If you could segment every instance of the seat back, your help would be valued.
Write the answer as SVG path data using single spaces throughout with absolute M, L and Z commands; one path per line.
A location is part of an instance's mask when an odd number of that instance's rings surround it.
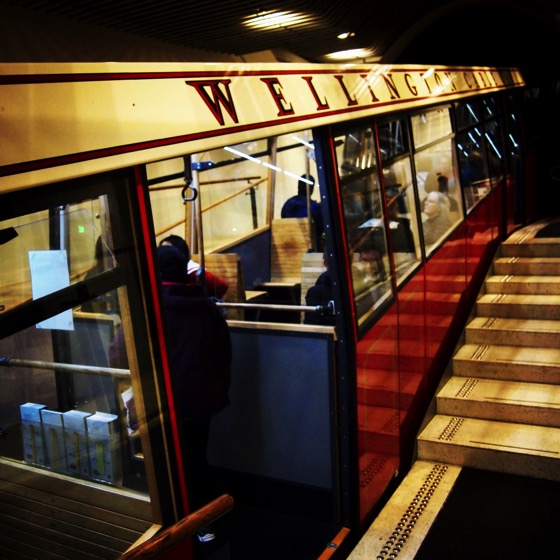
M 276 282 L 286 282 L 301 283 L 301 263 L 302 255 L 308 251 L 310 246 L 309 226 L 307 218 L 283 218 L 273 220 L 271 226 L 271 281 Z

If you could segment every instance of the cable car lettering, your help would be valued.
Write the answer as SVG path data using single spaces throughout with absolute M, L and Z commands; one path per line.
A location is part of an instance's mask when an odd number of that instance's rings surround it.
M 474 77 L 470 72 L 464 72 L 463 76 L 466 84 L 469 89 L 472 89 L 476 87 L 477 86 L 476 79 L 474 84 L 473 84 L 470 79 L 471 77 L 475 78 Z
M 369 79 L 369 75 L 367 74 L 361 74 L 360 76 L 365 82 L 371 97 L 371 101 L 375 103 L 375 102 L 379 102 L 379 100 L 376 96 L 370 84 Z
M 457 87 L 455 82 L 453 78 L 453 74 L 450 72 L 444 72 L 445 80 L 446 80 L 445 85 L 450 87 L 452 92 L 453 91 L 457 91 Z
M 489 85 L 494 86 L 498 85 L 497 84 L 495 78 L 495 77 L 491 71 L 489 71 L 485 73 L 485 74 L 488 81 Z
M 344 80 L 344 76 L 342 75 L 335 75 L 334 77 L 339 83 L 343 92 L 345 95 L 348 101 L 348 106 L 353 106 L 358 104 L 358 102 L 356 98 L 351 97 L 351 96 L 343 80 Z
M 481 85 L 483 86 L 487 86 L 489 85 L 483 72 L 478 72 L 480 73 L 475 74 L 475 79 L 478 79 Z
M 411 94 L 416 97 L 418 94 L 418 90 L 416 86 L 414 85 L 412 76 L 409 72 L 404 74 L 404 79 L 407 86 Z
M 237 114 L 230 90 L 229 85 L 231 82 L 230 78 L 222 80 L 211 80 L 185 81 L 186 84 L 195 88 L 216 119 L 221 126 L 225 125 L 221 107 L 222 105 L 235 123 L 239 122 Z M 219 86 L 223 86 L 224 92 Z
M 394 82 L 394 80 L 392 74 L 388 73 L 389 74 L 383 74 L 382 76 L 385 83 L 391 96 L 391 100 L 398 99 L 402 98 Z
M 321 101 L 317 92 L 312 82 L 313 77 L 308 77 L 302 76 L 302 79 L 307 82 L 312 94 L 314 98 L 317 103 L 317 110 L 324 110 L 329 109 L 329 105 L 327 101 Z
M 278 78 L 261 78 L 261 81 L 266 84 L 278 109 L 277 117 L 280 117 L 288 115 L 294 114 L 294 110 L 292 104 L 287 102 L 282 92 L 283 87 L 279 82 Z

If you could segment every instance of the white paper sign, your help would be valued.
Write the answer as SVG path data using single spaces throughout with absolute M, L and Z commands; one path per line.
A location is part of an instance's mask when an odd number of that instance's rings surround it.
M 70 285 L 70 280 L 66 250 L 53 250 L 49 251 L 28 251 L 31 278 L 32 294 L 34 300 L 67 287 Z M 73 321 L 72 310 L 70 309 L 37 324 L 37 328 L 65 330 L 73 330 Z

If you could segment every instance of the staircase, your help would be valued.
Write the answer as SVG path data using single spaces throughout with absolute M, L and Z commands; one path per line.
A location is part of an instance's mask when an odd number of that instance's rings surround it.
M 465 328 L 464 341 L 452 358 L 451 376 L 443 382 L 436 396 L 436 413 L 426 424 L 417 438 L 418 460 L 349 558 L 359 560 L 392 553 L 401 560 L 412 559 L 449 494 L 462 466 L 556 481 L 560 481 L 560 237 L 535 237 L 549 222 L 543 221 L 519 230 L 503 243 L 477 300 L 473 316 Z M 407 534 L 398 547 L 393 537 L 405 523 Z

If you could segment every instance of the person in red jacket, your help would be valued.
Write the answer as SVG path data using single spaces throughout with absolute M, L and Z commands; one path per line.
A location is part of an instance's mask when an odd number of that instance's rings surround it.
M 178 249 L 187 259 L 187 271 L 190 278 L 197 282 L 202 283 L 200 276 L 202 271 L 200 264 L 192 260 L 189 247 L 185 240 L 180 236 L 172 234 L 161 240 L 159 246 L 172 246 Z M 229 286 L 226 281 L 207 270 L 204 270 L 205 279 L 204 280 L 206 287 L 209 296 L 222 300 Z

